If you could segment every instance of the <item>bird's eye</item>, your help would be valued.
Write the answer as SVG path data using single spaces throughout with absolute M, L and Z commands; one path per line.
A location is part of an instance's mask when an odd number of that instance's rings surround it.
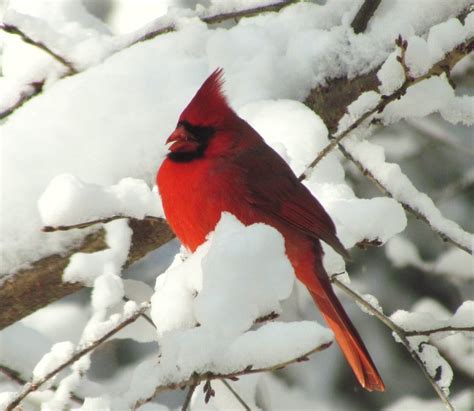
M 206 126 L 201 126 L 192 124 L 185 120 L 178 122 L 178 127 L 181 126 L 185 128 L 189 133 L 193 135 L 196 140 L 204 144 L 214 135 L 215 131 L 214 127 Z

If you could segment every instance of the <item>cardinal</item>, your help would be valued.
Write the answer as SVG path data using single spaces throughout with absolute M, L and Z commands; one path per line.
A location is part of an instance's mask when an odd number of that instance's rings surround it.
M 182 243 L 192 252 L 205 241 L 208 234 L 213 231 L 223 212 L 230 212 L 244 224 L 264 223 L 273 227 L 284 236 L 286 253 L 298 279 L 305 285 L 324 318 L 331 328 L 340 347 L 361 386 L 368 390 L 384 391 L 384 384 L 362 340 L 333 291 L 329 278 L 322 263 L 323 255 L 321 240 L 345 258 L 350 256 L 336 235 L 335 225 L 320 203 L 298 179 L 287 164 L 246 121 L 239 117 L 230 106 L 222 90 L 223 80 L 223 69 L 217 69 L 205 81 L 180 116 L 176 128 L 166 141 L 169 146 L 169 151 L 157 174 L 157 183 L 162 200 L 165 216 L 171 228 Z

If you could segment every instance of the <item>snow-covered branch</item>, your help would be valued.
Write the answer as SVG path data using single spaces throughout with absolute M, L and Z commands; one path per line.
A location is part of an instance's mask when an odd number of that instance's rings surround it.
M 290 365 L 305 361 L 307 361 L 312 354 L 323 350 L 329 347 L 332 343 L 326 343 L 321 345 L 316 346 L 302 355 L 269 366 L 261 367 L 254 367 L 251 365 L 236 371 L 229 373 L 216 373 L 211 371 L 207 372 L 193 374 L 191 377 L 180 381 L 175 381 L 165 385 L 161 385 L 156 387 L 152 395 L 146 398 L 138 400 L 132 407 L 135 411 L 144 404 L 152 400 L 158 395 L 167 391 L 196 386 L 204 382 L 209 382 L 215 380 L 234 380 L 240 377 L 253 374 L 274 371 L 282 369 Z
M 385 172 L 379 164 L 370 166 L 364 159 L 361 146 L 368 143 L 353 140 L 343 146 L 341 141 L 364 124 L 368 126 L 368 121 L 379 121 L 377 115 L 383 116 L 384 111 L 390 104 L 402 99 L 410 88 L 434 76 L 448 75 L 454 66 L 474 49 L 474 37 L 468 37 L 461 43 L 456 45 L 439 60 L 417 77 L 412 75 L 406 60 L 408 42 L 399 36 L 396 43 L 400 50 L 400 54 L 396 58 L 403 72 L 403 79 L 400 86 L 395 88 L 390 94 L 378 94 L 371 92 L 370 99 L 375 100 L 368 104 L 369 108 L 365 110 L 351 122 L 352 115 L 348 115 L 343 118 L 339 127 L 340 131 L 309 165 L 299 178 L 301 182 L 309 176 L 316 165 L 329 153 L 338 146 L 341 152 L 359 168 L 363 174 L 373 182 L 385 194 L 399 201 L 405 209 L 429 225 L 443 240 L 448 241 L 465 251 L 471 252 L 472 242 L 472 236 L 465 232 L 454 223 L 442 217 L 438 209 L 427 196 L 419 192 L 408 179 L 408 178 L 399 172 L 405 181 L 403 189 L 396 188 L 383 176 Z M 379 76 L 383 76 L 381 68 Z M 365 96 L 369 99 L 369 92 Z M 385 64 L 389 65 L 389 59 Z M 357 100 L 353 105 L 357 105 Z M 385 87 L 382 83 L 381 87 Z
M 308 166 L 304 173 L 299 176 L 300 181 L 306 179 L 314 168 L 324 157 L 338 146 L 343 139 L 377 113 L 382 113 L 389 104 L 403 97 L 409 88 L 417 84 L 434 76 L 438 76 L 450 72 L 453 67 L 463 58 L 468 55 L 474 48 L 474 37 L 470 37 L 447 53 L 444 58 L 435 63 L 425 74 L 415 77 L 409 75 L 409 69 L 405 61 L 405 54 L 408 43 L 400 36 L 396 42 L 401 51 L 399 62 L 405 73 L 405 79 L 402 85 L 390 94 L 386 95 L 380 95 L 379 101 L 370 109 L 364 112 L 361 116 L 351 123 L 345 126 L 341 132 L 331 138 L 330 143 L 320 151 L 318 155 Z
M 30 35 L 26 33 L 19 28 L 13 25 L 5 23 L 0 24 L 0 29 L 10 34 L 14 34 L 20 36 L 22 40 L 26 43 L 34 46 L 42 50 L 52 57 L 67 68 L 68 70 L 65 76 L 76 74 L 78 71 L 70 61 L 66 58 L 61 55 L 57 52 L 53 50 L 47 45 L 41 41 L 33 39 Z
M 389 317 L 384 314 L 381 310 L 341 281 L 336 278 L 334 275 L 331 280 L 336 286 L 342 290 L 351 298 L 355 301 L 365 310 L 372 315 L 373 315 L 389 328 L 392 330 L 397 341 L 403 344 L 410 354 L 413 359 L 421 369 L 424 375 L 448 410 L 455 411 L 446 394 L 447 387 L 443 387 L 438 384 L 438 380 L 440 380 L 440 376 L 430 372 L 426 363 L 420 354 L 423 350 L 422 346 L 415 349 L 409 339 L 411 335 L 407 335 L 406 331 L 398 325 Z
M 19 392 L 5 405 L 5 411 L 13 411 L 27 395 L 37 390 L 43 385 L 55 377 L 60 372 L 94 350 L 111 337 L 136 320 L 150 308 L 149 303 L 144 303 L 136 309 L 129 313 L 125 314 L 123 318 L 111 329 L 104 333 L 101 337 L 94 340 L 83 347 L 79 347 L 73 352 L 66 356 L 66 360 L 52 366 L 44 374 L 32 379 L 32 381 L 27 383 L 20 392 Z
M 187 18 L 197 17 L 206 24 L 213 24 L 220 23 L 227 20 L 234 20 L 246 17 L 250 17 L 269 12 L 277 12 L 289 5 L 296 2 L 298 0 L 281 0 L 277 1 L 262 2 L 262 5 L 239 10 L 233 9 L 224 12 L 220 11 L 213 13 L 207 10 L 203 11 L 194 15 L 188 15 Z M 103 58 L 139 43 L 153 39 L 161 35 L 177 30 L 177 21 L 166 17 L 160 18 L 141 29 L 122 38 L 119 37 L 114 40 L 115 44 Z M 40 39 L 34 39 L 32 34 L 28 33 L 18 25 L 6 23 L 1 23 L 0 29 L 8 33 L 20 36 L 25 43 L 32 45 L 45 52 L 65 67 L 68 70 L 60 76 L 67 77 L 78 73 L 89 67 L 85 64 L 78 67 L 67 56 L 63 56 L 60 52 L 54 50 L 47 42 Z M 3 109 L 0 113 L 0 119 L 6 118 L 30 99 L 41 93 L 43 84 L 47 81 L 45 78 L 40 80 L 36 80 L 27 91 L 19 93 L 20 97 L 14 101 L 11 105 Z M 36 22 L 37 19 L 30 16 L 24 16 L 30 21 Z M 14 12 L 14 17 L 18 14 Z M 182 17 L 176 17 L 177 20 Z

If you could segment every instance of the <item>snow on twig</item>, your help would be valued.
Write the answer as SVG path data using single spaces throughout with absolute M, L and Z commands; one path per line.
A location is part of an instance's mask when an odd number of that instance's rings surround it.
M 430 383 L 440 399 L 449 411 L 455 411 L 446 394 L 436 381 L 435 377 L 430 374 L 425 363 L 416 349 L 414 349 L 408 338 L 409 337 L 413 336 L 413 334 L 409 334 L 401 327 L 394 322 L 391 318 L 387 316 L 364 298 L 341 281 L 336 278 L 336 276 L 332 276 L 331 281 L 368 312 L 373 315 L 389 328 L 396 336 L 398 341 L 404 346 L 421 369 L 425 377 Z M 421 332 L 415 335 L 423 335 Z
M 6 406 L 5 411 L 13 411 L 27 395 L 39 389 L 43 385 L 52 379 L 60 372 L 94 350 L 99 346 L 125 327 L 133 322 L 149 309 L 151 303 L 147 302 L 142 304 L 134 311 L 126 316 L 111 329 L 100 337 L 82 347 L 78 347 L 72 355 L 65 361 L 59 364 L 53 369 L 39 378 L 33 380 L 24 385 L 21 391 L 17 393 L 15 397 Z
M 20 36 L 23 41 L 40 49 L 47 53 L 57 61 L 63 65 L 68 69 L 67 73 L 64 75 L 66 76 L 79 73 L 78 71 L 74 66 L 69 60 L 50 48 L 50 47 L 40 40 L 36 40 L 16 26 L 10 24 L 2 23 L 0 25 L 0 29 L 10 34 L 14 34 Z
M 331 344 L 331 342 L 319 345 L 302 355 L 267 367 L 254 368 L 250 365 L 243 369 L 230 373 L 220 373 L 206 372 L 198 374 L 196 373 L 189 378 L 181 381 L 170 382 L 169 384 L 157 386 L 150 397 L 136 401 L 132 408 L 135 410 L 154 399 L 158 395 L 164 392 L 182 388 L 191 387 L 196 384 L 214 380 L 223 380 L 228 379 L 232 380 L 241 376 L 265 372 L 269 372 L 279 370 L 293 364 L 307 360 L 310 355 L 328 348 Z

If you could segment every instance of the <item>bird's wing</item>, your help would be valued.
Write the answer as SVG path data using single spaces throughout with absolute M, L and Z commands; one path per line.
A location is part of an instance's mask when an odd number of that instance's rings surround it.
M 325 242 L 346 259 L 350 259 L 350 255 L 337 237 L 335 225 L 321 204 L 297 178 L 287 164 L 277 153 L 270 149 L 271 153 L 258 150 L 247 156 L 246 163 L 252 165 L 251 170 L 256 173 L 246 178 L 247 185 L 248 201 L 260 211 L 285 224 L 292 227 L 311 237 L 319 239 Z

